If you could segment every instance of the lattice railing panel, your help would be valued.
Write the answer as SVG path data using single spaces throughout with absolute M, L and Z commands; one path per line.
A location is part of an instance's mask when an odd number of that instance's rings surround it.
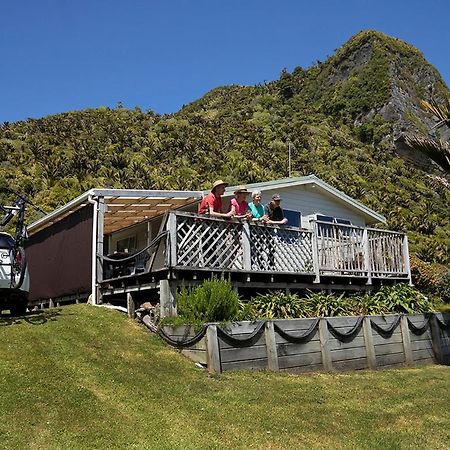
M 251 225 L 250 230 L 251 266 L 252 270 L 261 271 L 291 272 L 313 273 L 312 240 L 312 233 L 309 231 Z
M 182 216 L 177 216 L 177 265 L 190 267 L 207 268 L 243 269 L 242 224 L 234 222 L 224 221 L 207 218 L 198 218 Z
M 388 275 L 407 274 L 407 268 L 405 262 L 406 257 L 403 244 L 405 237 L 403 234 L 370 229 L 372 230 L 368 230 L 369 248 L 369 255 L 371 263 L 371 270 L 374 275 Z
M 316 227 L 319 266 L 321 273 L 326 272 L 342 274 L 364 274 L 367 270 L 364 255 L 363 229 L 357 227 L 331 223 L 317 222 Z

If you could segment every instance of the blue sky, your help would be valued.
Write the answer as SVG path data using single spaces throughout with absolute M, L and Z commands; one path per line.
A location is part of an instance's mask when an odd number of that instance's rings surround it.
M 194 101 L 214 87 L 231 84 L 254 84 L 278 78 L 282 68 L 308 67 L 317 60 L 324 60 L 353 35 L 364 29 L 374 29 L 404 40 L 417 47 L 450 85 L 450 61 L 448 54 L 450 36 L 448 0 L 334 0 L 276 0 L 124 0 L 0 0 L 1 10 L 0 35 L 0 53 L 2 60 L 0 75 L 0 123 L 41 117 L 62 112 L 102 106 L 114 107 L 120 102 L 129 109 L 137 106 L 160 113 L 175 112 L 184 104 Z

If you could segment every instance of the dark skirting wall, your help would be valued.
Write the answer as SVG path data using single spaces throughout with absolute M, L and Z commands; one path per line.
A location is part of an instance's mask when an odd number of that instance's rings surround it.
M 65 296 L 91 292 L 91 273 L 92 241 L 93 209 L 92 205 L 88 205 L 31 236 L 26 245 L 26 252 L 30 277 L 30 301 L 50 298 L 54 299 Z

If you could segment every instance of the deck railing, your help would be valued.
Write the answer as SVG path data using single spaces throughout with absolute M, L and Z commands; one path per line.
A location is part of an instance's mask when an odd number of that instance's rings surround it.
M 373 278 L 399 277 L 410 281 L 409 260 L 407 238 L 404 234 L 390 231 L 317 221 L 312 221 L 312 230 L 295 228 L 253 224 L 246 221 L 226 220 L 182 212 L 171 212 L 168 221 L 169 238 L 166 263 L 169 267 L 199 269 L 217 269 L 234 271 L 309 274 L 315 276 L 315 281 L 319 282 L 321 276 L 348 276 L 366 277 L 369 284 Z

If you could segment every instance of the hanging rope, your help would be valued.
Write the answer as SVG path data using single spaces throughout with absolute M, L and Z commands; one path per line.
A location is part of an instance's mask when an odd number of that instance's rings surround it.
M 294 336 L 288 333 L 283 330 L 274 322 L 274 331 L 279 334 L 282 338 L 291 343 L 298 344 L 303 344 L 309 342 L 315 333 L 320 320 L 319 317 L 313 321 L 311 325 L 302 335 L 298 336 Z
M 380 335 L 385 338 L 387 338 L 391 337 L 394 331 L 397 327 L 399 324 L 401 319 L 401 315 L 398 315 L 391 325 L 386 329 L 383 328 L 379 325 L 372 319 L 370 320 L 371 324 L 371 327 L 377 331 L 379 335 Z
M 130 256 L 125 257 L 120 259 L 117 259 L 111 258 L 105 255 L 97 254 L 98 257 L 103 260 L 107 262 L 119 264 L 123 263 L 128 262 L 135 259 L 135 258 L 148 250 L 156 245 L 161 239 L 162 238 L 168 234 L 168 231 L 163 231 L 165 232 L 160 233 L 157 237 L 153 239 L 149 245 L 135 253 L 134 253 Z
M 248 337 L 244 339 L 240 338 L 235 338 L 225 332 L 221 328 L 217 327 L 217 336 L 221 339 L 226 343 L 231 346 L 239 348 L 248 347 L 253 345 L 259 340 L 261 336 L 264 332 L 264 328 L 266 321 L 261 321 L 254 330 Z
M 345 332 L 341 332 L 337 329 L 327 320 L 327 325 L 330 332 L 335 338 L 343 342 L 349 342 L 354 339 L 358 333 L 363 322 L 364 317 L 363 316 L 359 316 L 354 326 L 349 331 Z
M 206 334 L 207 329 L 209 325 L 205 325 L 200 332 L 190 339 L 181 341 L 172 339 L 171 337 L 166 334 L 162 328 L 159 327 L 158 334 L 164 341 L 173 346 L 177 348 L 186 348 L 194 345 L 200 341 Z
M 422 335 L 427 329 L 429 325 L 430 320 L 430 316 L 428 316 L 423 323 L 422 326 L 417 326 L 411 321 L 409 317 L 407 317 L 408 326 L 412 333 L 416 335 Z
M 441 319 L 436 315 L 435 315 L 437 322 L 439 326 L 442 330 L 450 330 L 450 320 L 447 322 L 441 321 Z

